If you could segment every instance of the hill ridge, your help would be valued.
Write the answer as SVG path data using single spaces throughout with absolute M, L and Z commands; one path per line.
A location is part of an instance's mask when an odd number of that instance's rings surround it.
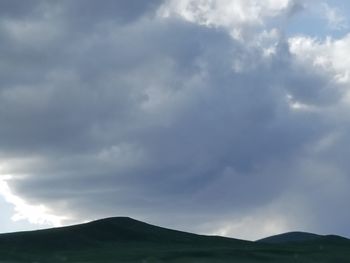
M 349 241 L 350 243 L 350 239 L 337 235 L 328 234 L 328 235 L 315 234 L 313 233 L 301 231 L 291 231 L 289 232 L 283 233 L 267 237 L 257 240 L 256 241 L 256 242 L 273 244 L 290 243 L 296 243 L 314 241 L 330 240 L 337 241 Z
M 69 249 L 97 246 L 105 242 L 114 243 L 146 242 L 159 243 L 188 243 L 193 242 L 200 243 L 213 241 L 222 243 L 247 242 L 242 240 L 231 238 L 215 236 L 206 236 L 157 226 L 134 219 L 130 217 L 109 217 L 80 224 L 30 231 L 26 231 L 0 234 L 0 246 L 6 243 L 20 246 L 27 244 L 32 247 L 60 248 Z
M 212 262 L 243 262 L 247 263 L 272 262 L 290 262 L 290 258 L 300 255 L 304 259 L 299 262 L 350 262 L 350 240 L 336 235 L 323 236 L 310 233 L 294 231 L 276 236 L 287 238 L 294 235 L 306 237 L 315 237 L 315 240 L 300 240 L 294 243 L 286 242 L 270 242 L 259 241 L 255 242 L 217 236 L 208 236 L 160 227 L 128 217 L 121 217 L 111 217 L 94 220 L 86 223 L 68 226 L 31 231 L 0 234 L 0 262 L 23 263 L 31 262 L 46 263 L 75 263 L 79 262 L 92 263 L 129 262 Z

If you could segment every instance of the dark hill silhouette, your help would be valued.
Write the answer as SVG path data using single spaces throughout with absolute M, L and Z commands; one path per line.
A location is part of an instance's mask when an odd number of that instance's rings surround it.
M 51 229 L 3 234 L 0 235 L 0 263 L 32 262 L 43 263 L 81 262 L 88 263 L 137 262 L 222 262 L 256 263 L 261 262 L 284 262 L 323 263 L 334 262 L 341 263 L 350 262 L 350 243 L 348 239 L 337 236 L 322 236 L 309 233 L 295 232 L 283 234 L 253 242 L 224 237 L 199 235 L 155 226 L 126 217 L 115 217 L 95 221 L 88 223 Z
M 293 243 L 324 243 L 345 244 L 350 244 L 350 240 L 346 238 L 340 236 L 334 235 L 319 235 L 311 233 L 303 232 L 290 232 L 286 233 L 272 236 L 258 240 L 257 242 L 264 243 L 274 244 Z
M 258 240 L 258 242 L 268 243 L 272 244 L 277 243 L 298 242 L 310 241 L 311 240 L 319 239 L 321 236 L 316 234 L 304 232 L 290 232 L 282 234 L 281 234 L 268 237 Z
M 94 221 L 87 223 L 70 226 L 40 230 L 4 234 L 0 235 L 0 247 L 13 247 L 17 250 L 44 249 L 60 249 L 71 250 L 92 247 L 100 247 L 110 243 L 118 244 L 119 243 L 125 244 L 130 243 L 141 242 L 167 244 L 194 244 L 202 245 L 211 243 L 220 244 L 228 244 L 233 245 L 249 243 L 246 241 L 229 238 L 213 236 L 205 236 L 159 227 L 149 224 L 127 217 L 113 217 Z

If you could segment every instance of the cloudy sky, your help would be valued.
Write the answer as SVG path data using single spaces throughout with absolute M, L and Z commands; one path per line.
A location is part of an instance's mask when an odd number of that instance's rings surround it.
M 350 49 L 349 19 L 350 1 L 346 0 L 108 0 L 101 1 L 90 0 L 0 0 L 0 232 L 18 231 L 71 224 L 111 216 L 128 216 L 159 225 L 204 234 L 216 234 L 247 239 L 254 239 L 273 234 L 294 230 L 338 234 L 350 237 L 350 211 L 348 203 L 350 196 Z

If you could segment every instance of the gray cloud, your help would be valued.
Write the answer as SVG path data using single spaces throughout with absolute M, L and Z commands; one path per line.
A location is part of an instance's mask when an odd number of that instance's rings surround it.
M 287 205 L 304 206 L 301 202 L 295 204 L 285 196 L 311 197 L 304 205 L 311 208 L 314 215 L 324 214 L 318 203 L 323 200 L 320 193 L 311 187 L 317 178 L 319 163 L 338 164 L 339 160 L 333 157 L 342 152 L 347 142 L 334 145 L 330 155 L 320 156 L 309 149 L 340 127 L 334 127 L 334 114 L 329 109 L 336 109 L 343 93 L 325 72 L 300 65 L 290 53 L 285 38 L 277 39 L 276 52 L 270 56 L 263 55 L 265 46 L 251 45 L 232 39 L 225 30 L 197 25 L 177 18 L 162 18 L 155 16 L 158 1 L 111 1 L 105 1 L 101 4 L 94 1 L 64 1 L 53 4 L 41 3 L 38 17 L 26 9 L 12 8 L 10 2 L 0 25 L 3 57 L 0 67 L 0 157 L 6 172 L 15 176 L 8 182 L 13 192 L 32 204 L 44 204 L 56 214 L 71 216 L 73 221 L 124 214 L 185 229 L 191 230 L 191 222 L 201 220 L 197 231 L 202 231 L 201 225 L 234 216 L 239 217 L 283 199 Z M 346 220 L 339 220 L 339 228 L 329 227 L 329 217 L 321 217 L 314 230 L 327 229 L 348 234 L 345 230 Z M 318 110 L 296 110 L 291 107 L 288 94 L 297 102 L 311 106 Z M 339 200 L 335 190 L 329 189 L 332 198 L 327 208 Z M 348 167 L 345 161 L 339 169 L 346 171 Z M 345 211 L 341 218 L 349 218 Z M 173 222 L 174 216 L 182 219 Z M 39 32 L 51 32 L 45 36 Z M 286 212 L 280 209 L 276 213 Z

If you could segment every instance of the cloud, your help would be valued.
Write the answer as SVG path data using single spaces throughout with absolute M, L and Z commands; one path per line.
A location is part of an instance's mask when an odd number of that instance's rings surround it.
M 302 6 L 299 1 L 293 0 L 277 0 L 257 1 L 245 0 L 247 1 L 237 0 L 232 1 L 226 0 L 202 0 L 198 1 L 190 0 L 183 0 L 177 1 L 169 0 L 160 8 L 159 12 L 163 17 L 175 16 L 179 16 L 188 21 L 214 27 L 222 27 L 228 29 L 232 36 L 237 39 L 245 39 L 255 33 L 256 33 L 255 28 L 264 26 L 269 19 L 279 17 L 288 17 L 301 10 Z
M 31 205 L 26 203 L 26 201 L 17 196 L 13 194 L 6 181 L 5 179 L 0 179 L 0 193 L 4 198 L 6 202 L 13 205 L 15 213 L 11 218 L 13 221 L 17 221 L 25 219 L 29 221 L 30 223 L 34 224 L 51 225 L 56 226 L 60 226 L 62 221 L 64 220 L 64 216 L 58 216 L 52 215 L 52 211 L 50 211 L 43 205 Z M 6 179 L 9 180 L 10 176 Z
M 332 7 L 327 4 L 328 3 L 323 3 L 324 14 L 326 19 L 328 23 L 329 28 L 333 30 L 342 30 L 347 28 L 348 27 L 346 18 L 342 13 L 337 7 Z
M 325 40 L 320 40 L 306 36 L 302 37 L 294 37 L 289 40 L 291 50 L 297 57 L 300 62 L 309 66 L 312 66 L 319 69 L 327 71 L 333 78 L 333 80 L 339 83 L 348 84 L 350 80 L 349 79 L 349 72 L 350 60 L 346 57 L 350 50 L 349 49 L 350 35 L 346 35 L 340 39 L 334 39 L 328 38 Z
M 328 208 L 341 197 L 347 197 L 346 189 L 331 184 L 324 171 L 332 172 L 336 182 L 346 182 L 346 160 L 331 157 L 341 155 L 348 144 L 345 135 L 349 127 L 342 115 L 347 109 L 346 75 L 347 64 L 341 59 L 347 52 L 347 38 L 321 42 L 305 37 L 286 38 L 282 31 L 266 26 L 269 20 L 279 16 L 289 17 L 297 1 L 267 1 L 265 5 L 251 1 L 235 1 L 231 3 L 214 1 L 151 1 L 135 6 L 136 1 L 107 1 L 100 5 L 93 1 L 63 1 L 52 4 L 36 1 L 30 10 L 7 9 L 8 15 L 0 23 L 3 58 L 0 65 L 0 162 L 3 174 L 12 175 L 3 182 L 2 194 L 10 193 L 32 207 L 43 205 L 49 214 L 65 223 L 77 222 L 107 216 L 128 215 L 166 226 L 209 233 L 222 233 L 251 238 L 297 227 L 319 231 L 323 228 L 348 234 L 345 221 L 339 220 L 339 226 L 332 228 L 329 224 L 330 220 L 322 211 L 318 204 L 325 199 L 312 187 L 315 183 L 329 198 Z M 236 27 L 244 33 L 249 31 L 249 37 L 238 38 L 231 32 Z M 251 232 L 238 230 L 254 223 Z M 340 159 L 343 165 L 336 169 Z M 30 214 L 21 214 L 29 220 Z M 347 211 L 341 216 L 348 219 Z M 314 61 L 329 61 L 323 64 Z M 332 52 L 334 46 L 341 47 Z

